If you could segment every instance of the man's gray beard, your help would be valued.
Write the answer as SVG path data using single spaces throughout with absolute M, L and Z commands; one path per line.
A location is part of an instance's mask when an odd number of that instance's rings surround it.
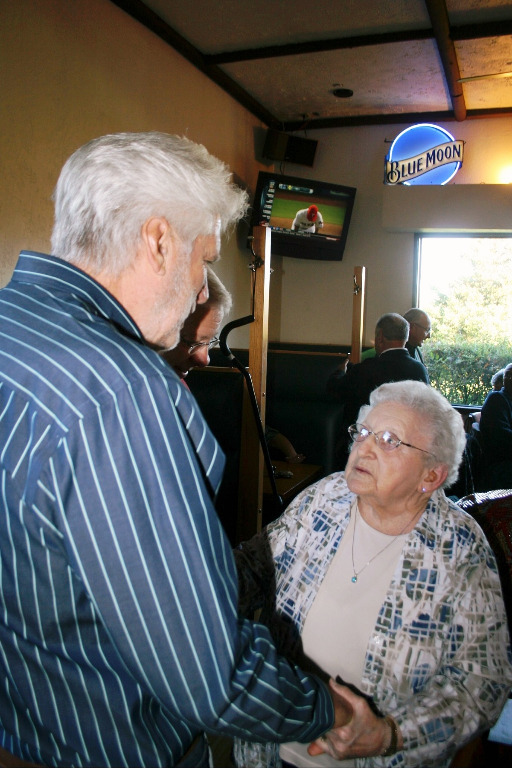
M 175 272 L 175 279 L 169 296 L 166 298 L 164 310 L 171 304 L 177 305 L 183 298 L 184 287 L 188 282 L 190 266 L 190 253 L 181 253 L 176 263 Z M 171 344 L 167 343 L 164 347 L 158 344 L 158 349 L 161 353 L 174 349 L 177 345 L 179 341 L 181 331 L 186 320 L 195 308 L 197 295 L 194 291 L 188 304 L 184 307 L 173 328 L 165 336 L 165 342 L 174 332 L 174 339 Z M 158 312 L 161 308 L 159 307 L 155 309 Z

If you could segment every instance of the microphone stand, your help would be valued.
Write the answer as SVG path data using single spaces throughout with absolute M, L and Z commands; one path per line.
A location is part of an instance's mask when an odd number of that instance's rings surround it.
M 259 440 L 268 474 L 278 514 L 284 510 L 284 502 L 278 492 L 275 479 L 274 472 L 267 443 L 265 437 L 259 409 L 251 376 L 249 370 L 243 364 L 232 352 L 227 343 L 227 336 L 234 328 L 243 326 L 255 321 L 254 315 L 249 315 L 244 317 L 234 320 L 226 324 L 222 329 L 219 338 L 219 345 L 222 353 L 230 362 L 232 367 L 236 367 L 242 374 L 246 382 L 253 413 L 257 428 Z

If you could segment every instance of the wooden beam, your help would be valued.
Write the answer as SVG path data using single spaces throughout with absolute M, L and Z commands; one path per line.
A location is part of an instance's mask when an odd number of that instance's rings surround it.
M 425 0 L 426 5 L 432 25 L 452 105 L 456 120 L 463 122 L 466 118 L 466 108 L 462 84 L 459 81 L 461 77 L 455 48 L 451 34 L 447 8 L 445 0 Z
M 354 267 L 353 283 L 354 287 L 353 292 L 352 340 L 350 361 L 357 364 L 361 359 L 364 322 L 365 294 L 365 288 L 366 268 L 359 266 Z
M 434 30 L 429 27 L 423 28 L 389 31 L 389 32 L 311 40 L 294 43 L 286 43 L 221 52 L 214 54 L 205 54 L 204 59 L 208 64 L 217 65 L 289 56 L 300 55 L 400 43 L 434 39 Z M 512 34 L 512 20 L 504 20 L 464 25 L 456 27 L 451 27 L 451 38 L 455 40 L 480 39 L 487 37 L 501 37 Z
M 342 50 L 381 45 L 392 43 L 409 42 L 420 40 L 430 39 L 434 36 L 431 28 L 410 30 L 400 30 L 383 33 L 370 34 L 332 38 L 294 43 L 276 44 L 276 45 L 222 52 L 204 56 L 207 62 L 218 65 L 243 61 L 249 61 L 338 50 Z
M 270 250 L 271 230 L 266 227 L 256 226 L 253 231 L 253 249 L 255 256 L 253 271 L 254 321 L 250 327 L 249 358 L 249 369 L 263 427 L 265 427 L 268 330 L 269 294 L 271 254 Z M 244 401 L 240 471 L 239 498 L 237 521 L 237 540 L 242 542 L 261 530 L 262 522 L 264 460 L 259 438 L 258 430 L 249 394 L 246 389 Z

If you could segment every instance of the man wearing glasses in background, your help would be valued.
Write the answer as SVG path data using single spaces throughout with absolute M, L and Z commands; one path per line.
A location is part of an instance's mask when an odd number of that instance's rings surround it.
M 205 303 L 197 305 L 195 311 L 188 317 L 183 326 L 177 346 L 163 353 L 165 360 L 172 366 L 176 373 L 184 383 L 189 371 L 195 367 L 204 368 L 210 364 L 209 351 L 219 344 L 218 334 L 225 316 L 229 313 L 232 303 L 231 295 L 210 267 L 207 272 L 208 298 Z
M 424 341 L 430 338 L 431 332 L 431 319 L 427 313 L 418 308 L 410 308 L 403 316 L 410 324 L 409 336 L 406 347 L 412 357 L 418 361 L 425 365 L 424 359 L 421 351 L 421 347 Z

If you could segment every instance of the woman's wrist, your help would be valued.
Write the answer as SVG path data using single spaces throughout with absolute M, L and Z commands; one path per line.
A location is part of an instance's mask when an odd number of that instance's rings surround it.
M 383 756 L 388 757 L 394 755 L 398 750 L 398 726 L 394 719 L 388 715 L 383 719 L 387 727 L 388 735 L 385 744 L 386 745 L 384 749 L 380 754 Z

